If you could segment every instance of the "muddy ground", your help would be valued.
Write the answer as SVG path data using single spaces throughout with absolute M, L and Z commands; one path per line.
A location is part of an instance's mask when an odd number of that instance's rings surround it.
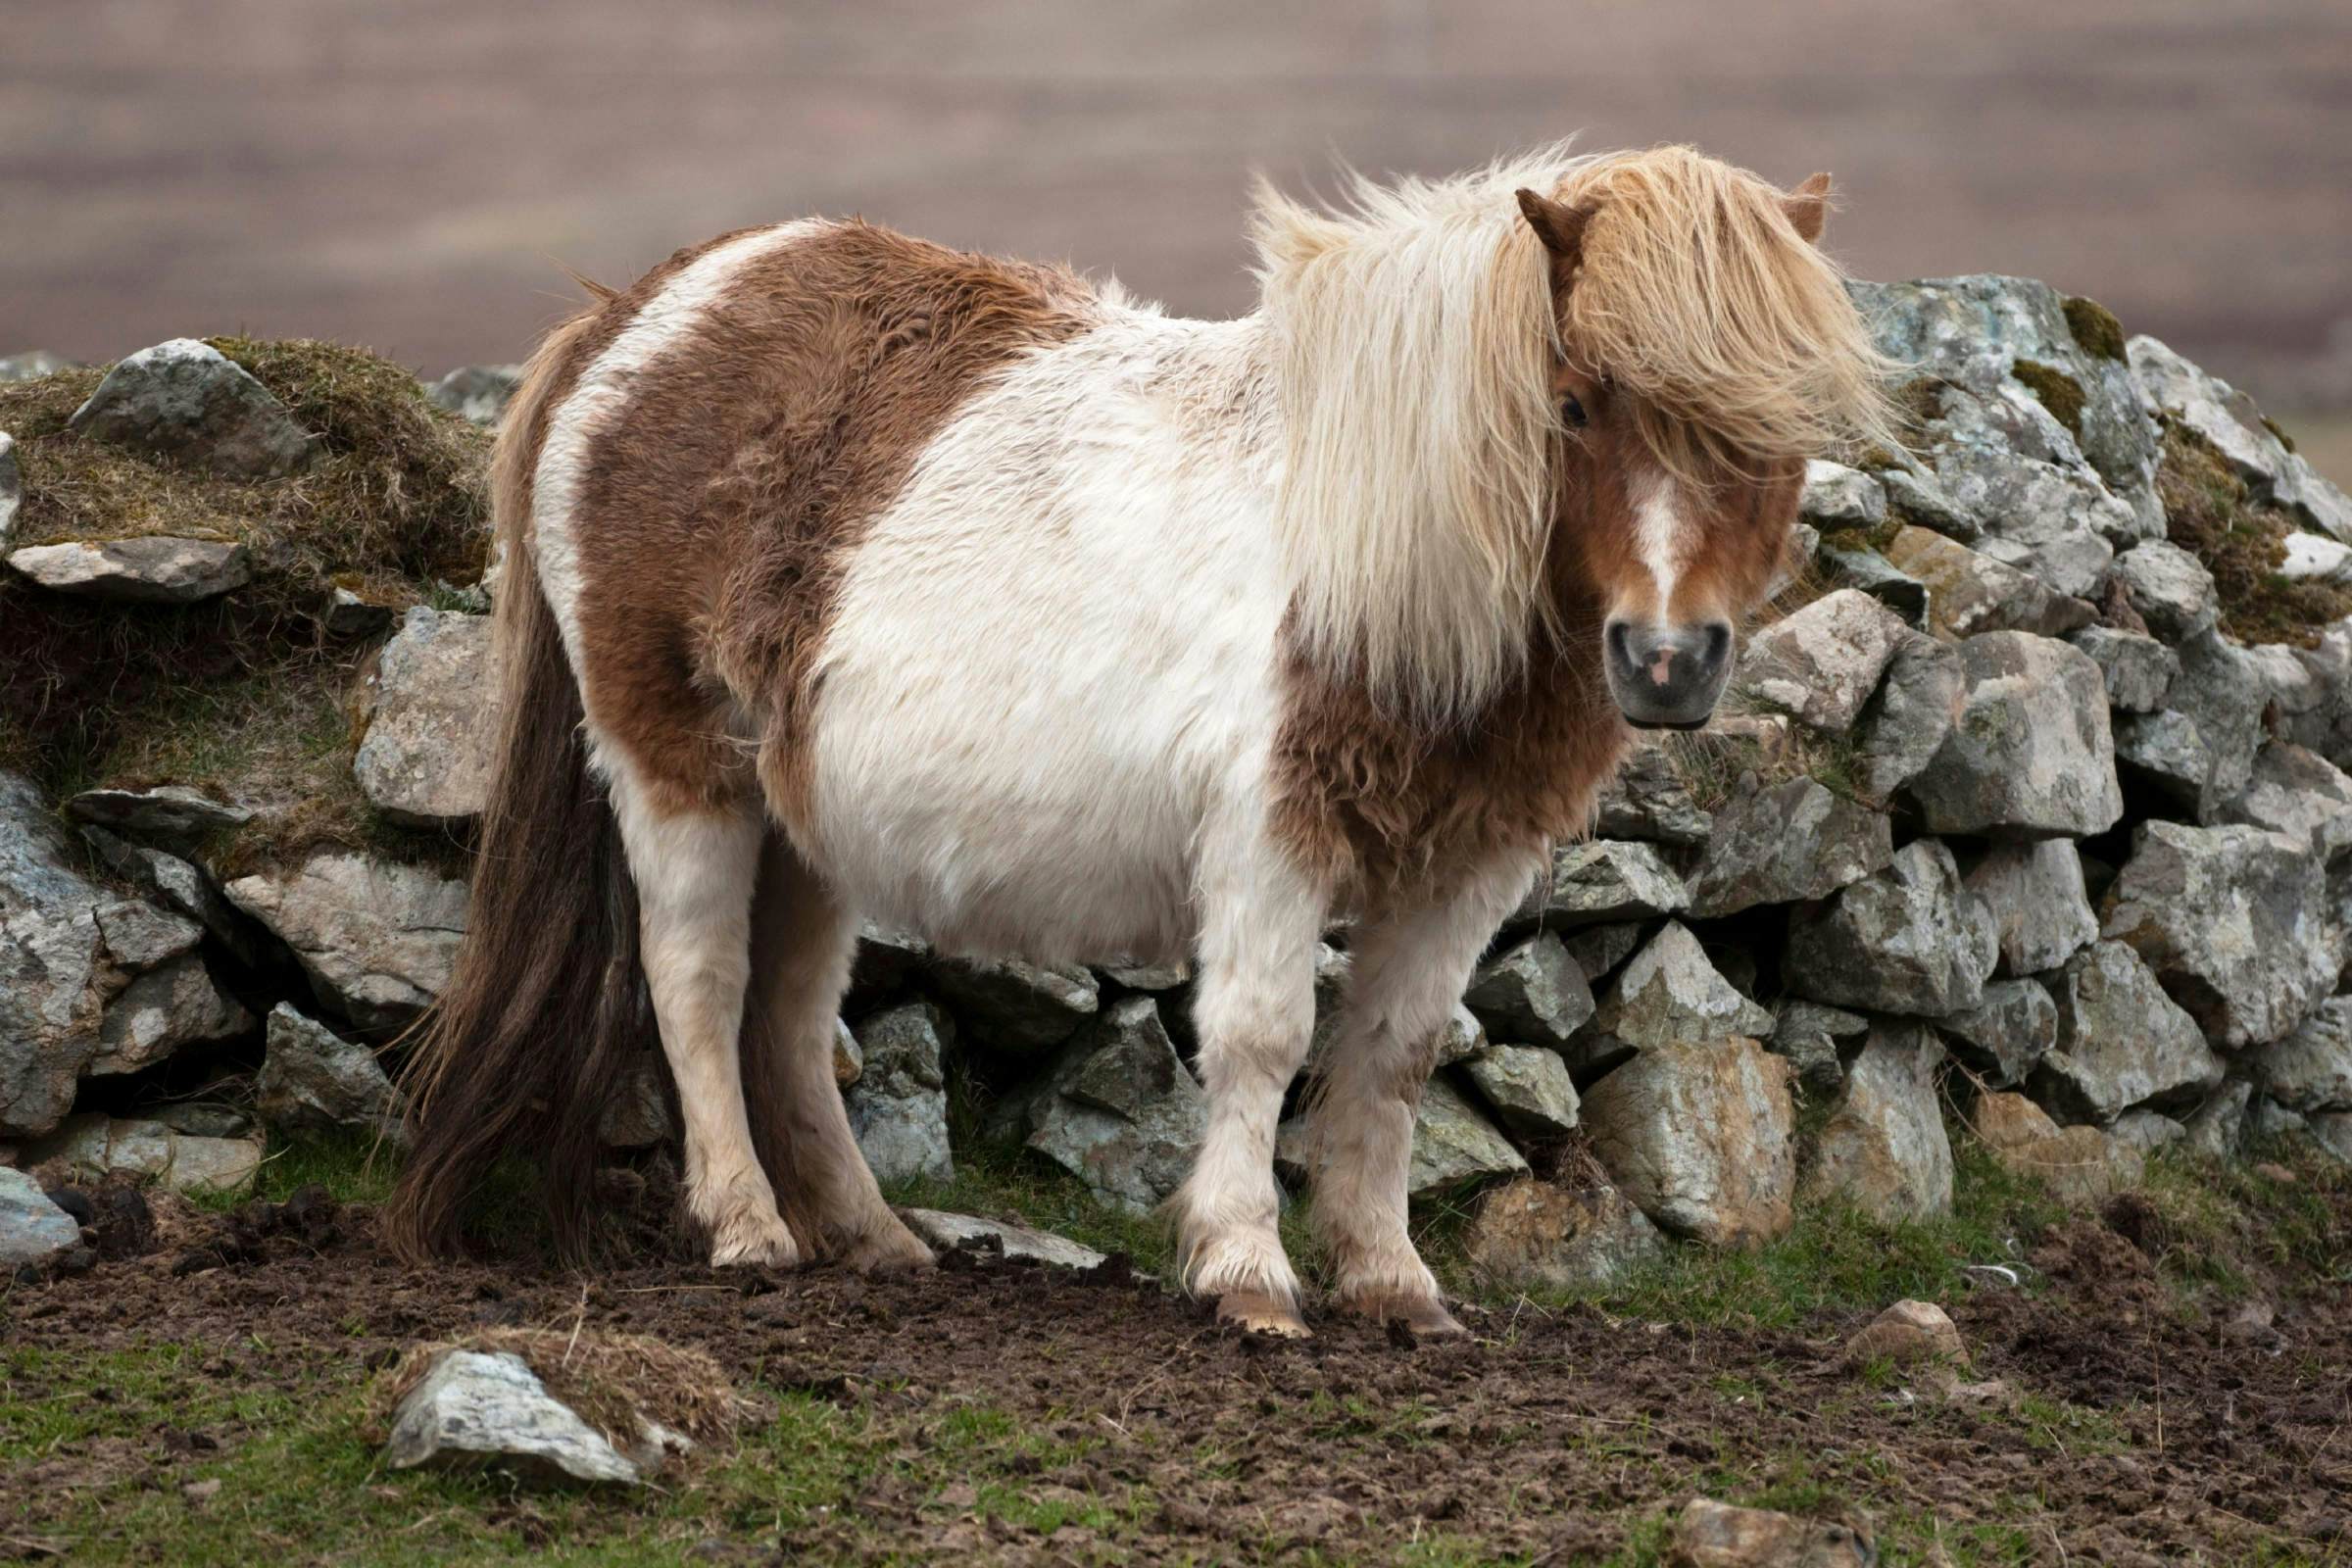
M 1267 1343 L 1221 1330 L 1116 1260 L 1090 1276 L 967 1255 L 924 1276 L 876 1282 L 825 1269 L 784 1277 L 669 1266 L 616 1272 L 595 1283 L 505 1262 L 410 1269 L 384 1255 L 364 1206 L 194 1219 L 149 1253 L 9 1291 L 0 1305 L 14 1441 L 0 1446 L 0 1553 L 134 1561 L 230 1560 L 239 1548 L 305 1562 L 444 1556 L 434 1541 L 470 1509 L 456 1555 L 545 1548 L 597 1560 L 925 1560 L 1656 1561 L 1672 1512 L 1700 1493 L 1840 1518 L 1875 1532 L 1888 1561 L 2168 1563 L 2352 1560 L 2352 1292 L 2326 1280 L 2200 1306 L 2158 1276 L 2163 1228 L 2128 1201 L 2029 1239 L 2027 1290 L 1990 1286 L 1949 1301 L 1982 1379 L 2008 1390 L 1973 1403 L 1937 1397 L 1927 1377 L 1838 1362 L 1861 1309 L 1768 1332 L 1622 1320 L 1595 1306 L 1473 1310 L 1473 1342 L 1426 1343 L 1326 1320 L 1308 1344 Z M 357 1411 L 366 1378 L 407 1345 L 488 1326 L 579 1324 L 702 1347 L 775 1412 L 763 1443 L 651 1494 L 564 1497 L 368 1470 Z M 45 1442 L 26 1415 L 56 1404 L 84 1413 Z M 285 1467 L 318 1464 L 318 1485 L 281 1496 Z M 145 1359 L 161 1345 L 186 1348 L 158 1375 Z M 365 1506 L 372 1523 L 355 1540 L 345 1508 Z

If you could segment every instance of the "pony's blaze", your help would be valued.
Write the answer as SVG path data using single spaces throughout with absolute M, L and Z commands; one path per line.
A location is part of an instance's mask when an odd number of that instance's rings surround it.
M 1603 671 L 1612 697 L 1629 723 L 1647 728 L 1695 728 L 1707 722 L 1727 681 L 1733 639 L 1732 605 L 1725 602 L 1723 573 L 1705 568 L 1708 540 L 1682 486 L 1660 471 L 1637 483 L 1632 500 L 1633 546 L 1614 584 L 1603 625 Z

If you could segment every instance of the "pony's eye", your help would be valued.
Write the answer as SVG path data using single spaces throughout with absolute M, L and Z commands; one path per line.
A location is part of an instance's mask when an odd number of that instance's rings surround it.
M 1587 413 L 1579 400 L 1574 395 L 1563 393 L 1560 408 L 1562 419 L 1571 429 L 1582 429 L 1589 423 Z

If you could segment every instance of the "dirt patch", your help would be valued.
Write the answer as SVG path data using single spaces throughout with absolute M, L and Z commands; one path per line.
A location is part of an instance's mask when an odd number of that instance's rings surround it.
M 873 1282 L 830 1269 L 777 1276 L 668 1266 L 623 1270 L 590 1281 L 506 1262 L 407 1269 L 378 1250 L 370 1212 L 292 1204 L 227 1219 L 190 1245 L 9 1293 L 0 1313 L 18 1366 L 6 1396 L 21 1410 L 66 1394 L 46 1350 L 103 1360 L 160 1343 L 217 1348 L 173 1374 L 226 1396 L 203 1423 L 157 1416 L 143 1443 L 89 1436 L 0 1468 L 25 1539 L 62 1540 L 123 1507 L 270 1437 L 269 1423 L 237 1415 L 240 1390 L 298 1387 L 359 1409 L 368 1377 L 416 1342 L 524 1326 L 650 1336 L 710 1356 L 739 1386 L 779 1399 L 787 1420 L 849 1434 L 829 1503 L 779 1529 L 775 1513 L 693 1501 L 723 1487 L 689 1481 L 660 1527 L 707 1555 L 863 1560 L 960 1553 L 988 1560 L 1387 1560 L 1417 1541 L 1424 1560 L 1652 1560 L 1665 1517 L 1697 1493 L 1870 1521 L 1892 1559 L 2155 1562 L 2345 1550 L 2352 1492 L 2352 1303 L 2338 1286 L 2274 1303 L 2260 1347 L 2171 1298 L 2137 1240 L 2088 1220 L 2046 1233 L 2031 1254 L 2039 1290 L 1993 1290 L 1950 1302 L 1981 1379 L 2005 1379 L 2023 1401 L 1964 1406 L 1837 1367 L 1838 1348 L 1867 1313 L 1826 1314 L 1787 1332 L 1629 1322 L 1593 1308 L 1474 1312 L 1475 1342 L 1421 1342 L 1327 1320 L 1303 1346 L 1228 1334 L 1117 1262 L 1089 1276 L 965 1254 L 925 1275 Z M 548 1504 L 482 1505 L 516 1544 L 554 1529 L 573 1550 L 652 1530 L 642 1497 L 598 1497 L 549 1523 Z M 1026 1444 L 997 1471 L 956 1458 L 971 1430 L 992 1421 Z M 376 1476 L 369 1505 L 428 1515 L 428 1502 Z M 815 1462 L 814 1438 L 753 1458 L 780 1469 Z

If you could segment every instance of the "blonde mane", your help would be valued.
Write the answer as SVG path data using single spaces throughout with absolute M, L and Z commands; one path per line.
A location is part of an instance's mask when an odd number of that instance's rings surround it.
M 1755 463 L 1887 437 L 1881 386 L 1886 370 L 1834 265 L 1795 233 L 1772 185 L 1687 148 L 1575 158 L 1556 145 L 1442 181 L 1406 178 L 1387 186 L 1349 172 L 1340 207 L 1317 211 L 1258 182 L 1253 228 L 1265 316 L 1275 336 L 1286 463 L 1278 511 L 1298 631 L 1311 659 L 1363 680 L 1378 702 L 1433 723 L 1474 712 L 1523 667 L 1532 635 L 1553 610 L 1544 590 L 1557 445 L 1566 436 L 1551 390 L 1551 362 L 1563 349 L 1640 398 L 1646 441 L 1671 470 L 1701 484 Z M 1549 262 L 1513 199 L 1521 186 L 1598 204 L 1562 331 L 1550 292 Z

